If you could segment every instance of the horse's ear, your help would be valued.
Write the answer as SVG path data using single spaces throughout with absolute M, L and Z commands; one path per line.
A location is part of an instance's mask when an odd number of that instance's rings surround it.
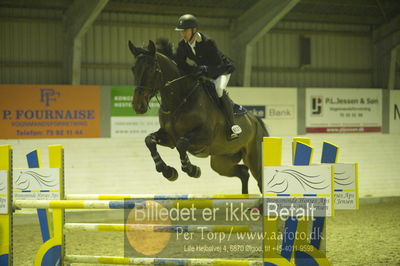
M 148 50 L 150 54 L 155 55 L 156 49 L 156 47 L 153 41 L 151 40 L 149 40 L 148 49 Z
M 133 43 L 129 40 L 128 43 L 129 48 L 131 52 L 135 57 L 139 55 L 140 52 L 138 48 L 135 47 Z

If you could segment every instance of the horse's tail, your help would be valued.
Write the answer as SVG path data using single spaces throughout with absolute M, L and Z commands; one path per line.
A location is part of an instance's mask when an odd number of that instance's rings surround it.
M 261 127 L 263 132 L 262 136 L 264 137 L 268 137 L 269 135 L 268 131 L 262 119 L 256 116 L 256 118 L 258 122 Z

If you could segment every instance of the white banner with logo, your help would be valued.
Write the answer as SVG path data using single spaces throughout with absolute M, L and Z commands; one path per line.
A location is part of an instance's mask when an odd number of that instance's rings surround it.
M 228 92 L 233 101 L 238 104 L 243 105 L 247 110 L 263 120 L 268 130 L 270 135 L 278 136 L 297 135 L 297 88 L 269 88 L 247 87 L 229 87 Z
M 306 129 L 307 133 L 345 133 L 368 132 L 381 132 L 382 126 L 382 90 L 378 89 L 335 89 L 313 88 L 308 88 L 306 91 Z
M 336 210 L 351 210 L 358 209 L 359 196 L 358 187 L 358 163 L 348 163 L 346 164 L 332 164 L 334 167 L 334 192 L 335 206 L 334 204 Z
M 263 184 L 265 205 L 264 212 L 264 216 L 282 216 L 278 214 L 285 212 L 292 212 L 289 216 L 333 216 L 333 171 L 331 165 L 313 165 L 311 166 L 270 166 L 264 167 L 264 171 Z
M 400 134 L 400 90 L 391 90 L 390 93 L 390 103 L 389 122 L 389 128 L 390 126 L 389 132 L 392 133 L 396 134 Z
M 60 170 L 57 168 L 28 168 L 26 169 L 13 169 L 13 200 L 60 200 Z

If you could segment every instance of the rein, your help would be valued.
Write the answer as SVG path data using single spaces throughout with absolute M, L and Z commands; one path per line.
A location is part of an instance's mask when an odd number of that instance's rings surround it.
M 185 75 L 170 81 L 167 81 L 164 86 L 167 87 L 171 85 L 171 84 L 184 79 L 189 77 L 193 75 L 192 74 L 189 74 Z
M 167 111 L 163 110 L 163 107 L 161 103 L 160 104 L 160 109 L 162 112 L 163 113 L 169 115 L 174 115 L 180 108 L 186 104 L 188 100 L 198 87 L 199 83 L 197 82 L 196 81 L 193 87 L 189 93 L 184 97 L 182 101 L 177 107 L 174 111 Z M 189 74 L 188 75 L 182 76 L 173 80 L 166 82 L 164 86 L 167 87 L 171 85 L 171 84 L 189 77 L 193 75 Z M 158 101 L 158 98 L 157 99 Z
M 150 92 L 151 97 L 155 96 L 157 100 L 160 105 L 160 111 L 165 114 L 170 115 L 174 115 L 182 106 L 186 104 L 188 100 L 198 87 L 199 83 L 197 82 L 196 81 L 193 87 L 190 91 L 183 99 L 181 103 L 172 111 L 165 111 L 162 104 L 159 99 L 157 95 L 157 89 L 142 85 L 137 86 L 136 89 L 138 89 L 149 90 Z M 185 79 L 189 77 L 193 76 L 193 74 L 186 74 L 188 75 L 181 76 L 175 79 L 168 81 L 164 84 L 164 87 L 168 87 L 172 85 L 174 83 Z M 163 74 L 160 65 L 156 57 L 155 61 L 155 65 L 156 67 L 155 71 L 158 77 L 158 79 L 163 80 Z

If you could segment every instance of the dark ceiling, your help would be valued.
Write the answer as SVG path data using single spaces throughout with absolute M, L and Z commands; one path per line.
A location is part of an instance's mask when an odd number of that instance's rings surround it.
M 288 21 L 321 22 L 336 23 L 357 24 L 378 25 L 389 21 L 400 14 L 400 0 L 302 0 L 285 16 L 284 20 Z M 106 6 L 105 11 L 168 15 L 179 15 L 190 12 L 205 17 L 237 18 L 257 2 L 262 0 L 160 0 L 110 0 Z M 21 7 L 40 8 L 67 9 L 74 0 L 0 0 L 0 7 Z

